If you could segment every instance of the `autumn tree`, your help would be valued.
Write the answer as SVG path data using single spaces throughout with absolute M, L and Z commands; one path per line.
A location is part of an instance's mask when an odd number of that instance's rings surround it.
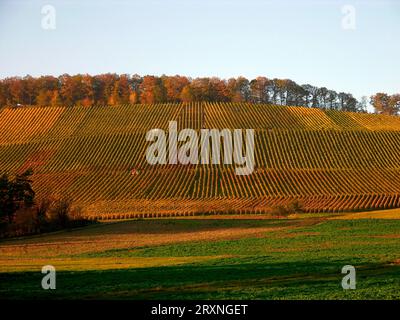
M 80 99 L 78 102 L 79 105 L 82 105 L 87 107 L 95 104 L 94 83 L 94 78 L 89 75 L 83 75 L 81 79 L 81 88 L 82 86 Z
M 37 105 L 46 106 L 52 105 L 56 104 L 57 100 L 54 100 L 54 96 L 58 95 L 59 87 L 59 83 L 58 79 L 52 76 L 42 76 L 36 80 L 37 84 L 37 90 L 36 103 Z
M 390 96 L 389 103 L 389 107 L 391 111 L 391 114 L 397 115 L 400 111 L 400 94 L 394 94 Z
M 219 102 L 230 101 L 229 96 L 229 91 L 225 81 L 220 79 L 216 77 L 208 78 L 197 78 L 193 80 L 190 84 L 190 90 L 186 89 L 189 94 L 189 90 L 193 101 L 206 101 Z
M 189 80 L 185 77 L 180 76 L 176 75 L 171 77 L 167 76 L 162 76 L 162 82 L 164 87 L 166 91 L 166 101 L 169 102 L 177 102 L 181 101 L 181 94 L 184 88 L 188 85 L 189 85 Z
M 0 107 L 5 106 L 7 103 L 6 88 L 3 82 L 0 81 Z
M 378 93 L 374 94 L 376 95 L 371 96 L 371 103 L 377 113 L 389 115 L 396 115 L 399 113 L 400 109 L 400 94 L 389 95 L 385 93 Z
M 250 100 L 250 84 L 248 80 L 246 78 L 242 77 L 238 77 L 237 79 L 233 78 L 228 79 L 227 85 L 226 85 L 230 101 L 235 102 L 246 102 Z
M 8 78 L 4 80 L 4 82 L 6 90 L 6 103 L 10 105 L 25 104 L 28 102 L 28 98 L 26 82 L 21 78 L 17 77 L 11 77 L 13 78 Z
M 140 86 L 140 102 L 146 104 L 165 102 L 166 98 L 166 91 L 161 78 L 153 76 L 145 76 Z
M 183 102 L 191 102 L 195 101 L 195 99 L 191 85 L 187 84 L 182 90 L 180 94 L 180 100 Z
M 131 89 L 130 84 L 130 80 L 128 75 L 121 75 L 118 80 L 114 84 L 111 96 L 111 100 L 110 103 L 111 105 L 126 104 L 130 103 L 130 99 L 134 100 L 135 102 L 136 98 L 131 97 L 132 90 Z
M 257 78 L 250 81 L 251 101 L 251 102 L 256 103 L 267 103 L 269 102 L 267 90 L 269 84 L 269 80 L 265 77 L 257 77 Z
M 190 85 L 191 91 L 191 93 L 194 101 L 211 101 L 210 90 L 210 79 L 208 78 L 197 78 L 193 80 L 192 81 Z
M 227 87 L 226 82 L 217 77 L 213 77 L 209 79 L 209 88 L 208 90 L 209 100 L 207 101 L 224 102 L 230 101 L 229 97 L 229 93 Z
M 69 76 L 68 74 L 65 74 L 61 76 L 60 75 L 59 80 L 61 85 L 60 96 L 61 94 L 61 99 L 64 105 L 68 106 L 72 106 L 78 104 L 83 100 L 85 96 L 86 86 L 82 80 L 82 75 Z
M 385 93 L 379 92 L 372 96 L 371 97 L 371 103 L 377 113 L 390 115 L 394 113 L 395 109 L 394 111 L 390 106 L 390 97 L 389 95 Z

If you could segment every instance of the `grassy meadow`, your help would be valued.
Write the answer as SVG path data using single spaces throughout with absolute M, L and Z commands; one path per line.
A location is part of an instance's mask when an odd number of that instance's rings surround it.
M 266 216 L 239 216 L 234 219 L 227 219 L 223 216 L 203 217 L 181 219 L 175 218 L 114 221 L 74 230 L 10 240 L 0 241 L 0 298 L 11 299 L 19 298 L 24 299 L 400 299 L 400 227 L 399 210 L 395 209 L 373 213 L 356 213 L 336 215 L 318 214 L 295 215 L 282 219 L 272 219 Z M 349 264 L 355 266 L 357 271 L 357 290 L 343 290 L 341 286 L 341 267 Z M 57 273 L 57 290 L 46 290 L 41 289 L 41 267 L 49 264 L 55 266 Z

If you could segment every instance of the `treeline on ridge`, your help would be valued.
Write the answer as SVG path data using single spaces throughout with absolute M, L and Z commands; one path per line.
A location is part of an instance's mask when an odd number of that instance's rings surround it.
M 365 96 L 359 102 L 351 93 L 340 92 L 307 84 L 299 85 L 290 79 L 269 79 L 265 77 L 258 77 L 250 81 L 244 77 L 232 78 L 225 80 L 216 77 L 191 79 L 183 76 L 158 76 L 120 75 L 108 73 L 93 76 L 85 74 L 71 75 L 65 74 L 58 77 L 50 76 L 43 76 L 35 78 L 30 76 L 22 77 L 13 77 L 0 80 L 0 106 L 35 105 L 41 106 L 106 105 L 131 104 L 139 103 L 148 104 L 152 103 L 204 101 L 213 102 L 240 102 L 263 103 L 290 106 L 299 106 L 357 112 L 366 112 L 368 100 Z M 371 102 L 377 112 L 387 114 L 397 114 L 400 108 L 400 95 L 389 96 L 383 93 L 379 93 L 371 97 Z

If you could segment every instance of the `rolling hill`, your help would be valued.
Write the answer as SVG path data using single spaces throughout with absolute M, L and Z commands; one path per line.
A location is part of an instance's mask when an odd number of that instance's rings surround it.
M 153 217 L 161 216 L 190 215 L 201 213 L 269 213 L 274 207 L 300 200 L 306 212 L 337 212 L 400 207 L 400 117 L 304 108 L 242 103 L 199 103 L 78 107 L 39 107 L 5 108 L 0 111 L 0 172 L 15 173 L 33 167 L 34 189 L 39 195 L 49 193 L 69 194 L 84 209 L 87 215 L 99 218 Z M 145 138 L 147 130 L 158 128 L 167 130 L 169 121 L 178 121 L 178 128 L 255 129 L 255 170 L 250 176 L 235 176 L 234 165 L 149 165 L 146 161 L 146 150 L 149 144 Z

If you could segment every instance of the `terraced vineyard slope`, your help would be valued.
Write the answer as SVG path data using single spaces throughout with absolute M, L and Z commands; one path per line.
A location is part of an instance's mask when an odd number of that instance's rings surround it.
M 103 218 L 148 217 L 168 215 L 191 215 L 199 213 L 261 213 L 271 211 L 274 207 L 298 200 L 302 202 L 307 212 L 333 212 L 400 207 L 400 117 L 353 113 L 296 107 L 287 107 L 241 103 L 193 103 L 181 104 L 130 105 L 91 107 L 27 107 L 16 109 L 3 109 L 0 113 L 0 171 L 11 173 L 20 172 L 30 167 L 34 170 L 34 188 L 39 195 L 51 192 L 68 194 L 84 207 L 87 215 Z M 150 143 L 145 140 L 146 131 L 156 128 L 168 130 L 168 122 L 178 121 L 178 128 L 242 129 L 251 128 L 255 130 L 255 171 L 249 176 L 235 176 L 235 165 L 149 165 L 146 160 L 146 150 Z

